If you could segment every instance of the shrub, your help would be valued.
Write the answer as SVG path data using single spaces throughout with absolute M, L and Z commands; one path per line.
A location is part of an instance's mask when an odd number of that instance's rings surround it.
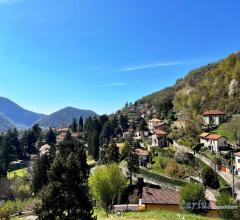
M 191 183 L 188 183 L 181 188 L 180 193 L 180 199 L 182 207 L 187 211 L 193 213 L 203 213 L 207 211 L 208 208 L 209 210 L 209 204 L 207 200 L 205 198 L 205 189 L 203 185 Z
M 204 186 L 209 186 L 210 188 L 217 189 L 221 186 L 220 185 L 217 174 L 216 173 L 213 169 L 209 167 L 205 167 L 204 169 L 203 167 L 202 174 L 202 179 Z
M 225 220 L 232 219 L 239 219 L 239 209 L 220 209 L 218 210 L 219 216 L 223 219 L 227 219 Z M 217 200 L 216 204 L 219 206 L 236 206 L 235 202 L 234 201 L 230 196 L 229 194 L 225 193 L 221 193 Z
M 178 152 L 177 154 L 176 152 L 175 158 L 178 163 L 185 164 L 191 164 L 195 162 L 195 158 L 193 154 L 186 152 Z
M 179 166 L 175 160 L 171 160 L 167 162 L 166 170 L 166 174 L 171 177 L 174 178 L 183 178 L 185 175 L 185 170 L 183 168 L 179 167 Z

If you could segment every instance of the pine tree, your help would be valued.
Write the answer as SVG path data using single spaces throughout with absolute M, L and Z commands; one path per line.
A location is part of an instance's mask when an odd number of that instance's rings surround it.
M 73 220 L 77 219 L 84 220 L 92 220 L 97 219 L 93 215 L 93 209 L 90 196 L 88 184 L 89 170 L 88 166 L 86 162 L 86 155 L 83 147 L 79 145 L 75 145 L 74 152 L 70 152 L 67 156 L 60 151 L 54 160 L 50 170 L 49 177 L 49 183 L 45 192 L 42 199 L 42 206 L 37 212 L 40 220 L 48 220 L 63 219 L 61 220 L 69 219 Z
M 79 120 L 78 130 L 79 132 L 83 132 L 83 125 L 84 127 L 83 122 L 83 118 L 81 116 Z
M 34 162 L 33 173 L 32 188 L 34 193 L 35 193 L 39 192 L 42 188 L 42 187 L 47 185 L 48 183 L 48 172 L 50 168 L 50 161 L 47 155 L 42 155 L 41 157 L 37 159 L 35 163 Z
M 71 125 L 70 126 L 71 131 L 73 132 L 77 132 L 78 130 L 78 126 L 76 118 L 74 118 Z

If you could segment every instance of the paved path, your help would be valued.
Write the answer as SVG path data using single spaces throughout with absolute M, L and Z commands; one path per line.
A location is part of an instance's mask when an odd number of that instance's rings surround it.
M 223 172 L 218 170 L 217 172 L 219 176 L 221 176 L 231 187 L 233 186 L 232 179 L 232 174 L 227 174 Z M 197 158 L 204 162 L 205 164 L 214 169 L 215 166 L 213 162 L 212 164 L 212 161 L 205 157 L 201 155 L 196 153 L 195 156 Z M 236 176 L 235 177 L 235 185 L 234 183 L 235 190 L 237 194 L 237 198 L 236 199 L 240 201 L 240 178 Z M 181 145 L 180 145 L 174 141 L 174 146 L 178 149 L 176 150 L 181 151 L 188 152 L 194 154 L 193 150 L 185 146 Z

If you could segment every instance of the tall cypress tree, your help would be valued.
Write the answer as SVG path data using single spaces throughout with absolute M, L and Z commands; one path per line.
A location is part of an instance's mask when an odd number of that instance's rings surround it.
M 78 130 L 79 132 L 83 132 L 83 118 L 81 116 L 79 120 Z

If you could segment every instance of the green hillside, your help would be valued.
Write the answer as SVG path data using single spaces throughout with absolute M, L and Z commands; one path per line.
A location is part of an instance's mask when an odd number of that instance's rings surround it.
M 142 98 L 137 103 L 148 103 L 155 106 L 160 116 L 166 116 L 169 111 L 173 110 L 177 112 L 191 112 L 197 114 L 199 114 L 208 109 L 218 109 L 230 114 L 240 113 L 240 85 L 239 87 L 240 79 L 240 53 L 232 54 L 226 58 L 216 63 L 207 65 L 194 70 L 189 73 L 182 79 L 177 80 L 176 84 L 172 86 Z

